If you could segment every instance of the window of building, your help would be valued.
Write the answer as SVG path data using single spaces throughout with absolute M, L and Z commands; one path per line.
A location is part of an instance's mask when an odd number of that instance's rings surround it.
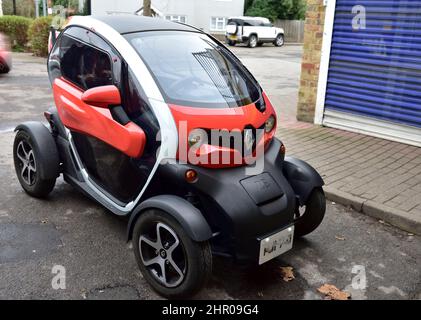
M 227 22 L 227 18 L 223 17 L 211 17 L 211 21 L 210 28 L 211 31 L 225 31 Z
M 167 15 L 165 18 L 170 21 L 174 22 L 185 23 L 187 22 L 187 17 L 183 15 Z

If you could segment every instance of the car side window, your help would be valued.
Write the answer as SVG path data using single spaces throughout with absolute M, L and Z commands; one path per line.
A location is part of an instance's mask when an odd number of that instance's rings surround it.
M 60 49 L 61 71 L 62 76 L 84 90 L 100 86 L 109 85 L 113 84 L 112 65 L 109 55 L 103 51 L 86 44 L 66 35 L 63 35 L 60 42 Z
M 147 142 L 145 148 L 143 159 L 147 155 L 156 154 L 157 145 L 156 140 L 159 130 L 159 124 L 157 119 L 149 105 L 147 97 L 131 69 L 127 66 L 123 68 L 122 85 L 122 91 L 123 107 L 130 120 L 142 128 L 145 133 Z

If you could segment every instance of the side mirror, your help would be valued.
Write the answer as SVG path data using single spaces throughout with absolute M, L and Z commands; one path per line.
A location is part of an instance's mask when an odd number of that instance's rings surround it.
M 102 86 L 89 89 L 83 93 L 82 97 L 82 101 L 87 104 L 96 107 L 107 108 L 111 106 L 121 106 L 121 98 L 120 93 L 117 87 L 113 85 L 108 85 L 106 86 Z

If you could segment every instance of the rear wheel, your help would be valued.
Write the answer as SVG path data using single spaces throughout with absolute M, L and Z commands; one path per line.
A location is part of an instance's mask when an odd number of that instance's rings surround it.
M 313 190 L 308 199 L 305 206 L 301 207 L 297 207 L 296 212 L 296 218 L 294 222 L 295 226 L 295 237 L 299 237 L 304 236 L 314 231 L 321 223 L 324 217 L 326 208 L 326 201 L 324 193 L 321 188 L 317 188 Z
M 258 39 L 256 35 L 250 35 L 248 42 L 248 46 L 251 48 L 255 48 L 258 44 Z
M 135 256 L 140 269 L 145 278 L 155 291 L 168 298 L 184 298 L 189 297 L 197 293 L 206 283 L 211 274 L 212 268 L 212 260 L 211 249 L 208 241 L 202 242 L 195 242 L 186 234 L 180 224 L 163 211 L 157 210 L 149 210 L 141 214 L 135 225 L 133 233 L 133 243 Z
M 40 174 L 41 168 L 44 164 L 40 159 L 50 160 L 46 158 L 52 157 L 52 154 L 42 154 L 34 147 L 34 143 L 28 133 L 24 131 L 19 131 L 16 135 L 14 142 L 13 150 L 15 170 L 19 181 L 22 187 L 29 195 L 41 198 L 45 197 L 53 190 L 56 180 L 57 179 L 43 179 Z M 47 143 L 42 141 L 38 141 L 39 144 Z

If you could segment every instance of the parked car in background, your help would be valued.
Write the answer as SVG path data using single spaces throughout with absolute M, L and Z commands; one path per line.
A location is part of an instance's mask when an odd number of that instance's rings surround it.
M 12 64 L 11 49 L 8 37 L 0 33 L 0 73 L 7 73 L 11 70 Z
M 233 46 L 239 43 L 245 43 L 252 48 L 262 45 L 264 43 L 272 43 L 276 46 L 284 46 L 284 30 L 281 28 L 274 27 L 272 23 L 267 18 L 255 17 L 232 17 L 228 19 L 226 31 L 226 38 L 228 45 Z

